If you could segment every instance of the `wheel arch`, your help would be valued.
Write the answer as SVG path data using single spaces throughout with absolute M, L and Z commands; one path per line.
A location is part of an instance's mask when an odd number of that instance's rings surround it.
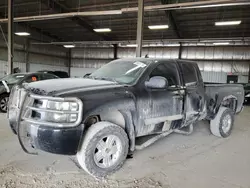
M 7 91 L 2 93 L 1 92 L 0 96 L 4 95 L 8 95 L 9 97 L 10 93 L 7 92 Z
M 127 134 L 129 141 L 129 150 L 131 154 L 135 149 L 135 128 L 134 126 L 132 112 L 135 111 L 135 105 L 134 101 L 130 99 L 125 99 L 127 100 L 117 101 L 102 105 L 96 108 L 87 114 L 84 118 L 83 124 L 85 125 L 87 129 L 86 130 L 94 124 L 98 122 L 103 121 L 109 122 L 117 125 L 123 128 Z
M 224 107 L 229 108 L 235 112 L 236 113 L 237 108 L 237 104 L 238 100 L 236 96 L 232 95 L 231 95 L 224 97 L 219 107 Z

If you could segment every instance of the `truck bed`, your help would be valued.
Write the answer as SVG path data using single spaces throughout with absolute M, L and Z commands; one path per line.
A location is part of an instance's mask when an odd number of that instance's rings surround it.
M 244 90 L 243 85 L 239 84 L 205 84 L 205 90 L 208 113 L 208 116 L 210 113 L 210 117 L 222 103 L 227 100 L 227 98 L 231 97 L 235 98 L 236 102 L 235 112 L 237 113 L 241 111 L 243 106 L 244 98 Z

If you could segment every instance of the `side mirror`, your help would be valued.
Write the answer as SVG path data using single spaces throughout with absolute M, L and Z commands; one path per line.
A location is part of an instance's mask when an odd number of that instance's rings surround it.
M 153 89 L 166 89 L 168 86 L 168 82 L 166 78 L 159 76 L 155 76 L 151 78 L 150 79 L 150 80 L 145 82 L 145 86 L 148 88 Z

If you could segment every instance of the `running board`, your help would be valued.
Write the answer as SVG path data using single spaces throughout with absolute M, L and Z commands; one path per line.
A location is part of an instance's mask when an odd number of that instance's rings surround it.
M 193 132 L 193 124 L 191 124 L 188 126 L 188 130 L 185 130 L 186 127 L 183 128 L 185 129 L 175 129 L 174 132 L 179 134 L 188 135 L 192 134 Z
M 154 143 L 158 140 L 164 137 L 165 137 L 175 131 L 171 130 L 157 135 L 155 135 L 147 140 L 141 144 L 140 145 L 136 145 L 135 148 L 137 150 L 141 150 L 149 146 Z M 140 138 L 143 139 L 147 139 L 145 138 Z
M 179 129 L 171 130 L 168 131 L 157 135 L 153 135 L 141 138 L 139 138 L 141 143 L 141 144 L 136 145 L 135 148 L 137 150 L 141 150 L 149 146 L 157 141 L 162 138 L 165 137 L 170 134 L 174 132 L 175 133 L 186 135 L 190 135 L 193 131 L 193 124 L 191 124 L 188 126 L 188 130 Z

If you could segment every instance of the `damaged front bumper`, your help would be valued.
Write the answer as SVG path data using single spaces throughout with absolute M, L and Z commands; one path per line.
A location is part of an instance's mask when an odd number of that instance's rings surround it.
M 30 154 L 36 154 L 38 149 L 47 152 L 56 154 L 69 155 L 75 155 L 77 152 L 78 148 L 84 128 L 83 124 L 75 128 L 56 128 L 37 125 L 35 125 L 28 123 L 24 121 L 20 123 L 19 128 L 18 135 L 20 143 L 24 151 Z
M 78 122 L 76 126 L 70 127 L 58 127 L 50 125 L 46 125 L 46 122 L 39 121 L 31 118 L 36 110 L 32 106 L 34 99 L 30 97 L 29 93 L 28 93 L 22 88 L 15 87 L 12 92 L 10 98 L 8 116 L 10 126 L 14 133 L 17 134 L 20 144 L 25 152 L 32 154 L 37 154 L 39 149 L 48 152 L 57 154 L 70 155 L 76 155 L 80 141 L 83 134 L 84 129 L 84 125 Z M 79 110 L 79 115 L 81 112 Z

